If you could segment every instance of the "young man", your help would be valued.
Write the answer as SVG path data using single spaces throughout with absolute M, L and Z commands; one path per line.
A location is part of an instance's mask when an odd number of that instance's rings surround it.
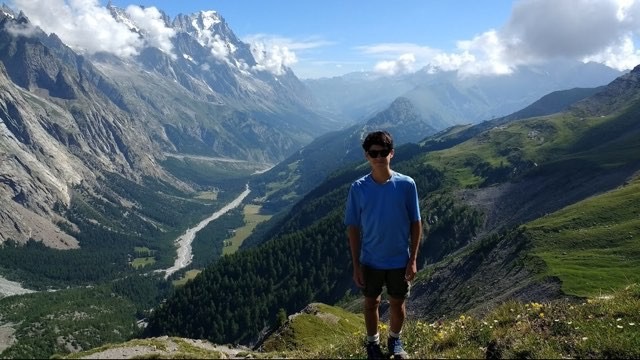
M 377 131 L 368 134 L 362 145 L 371 168 L 370 173 L 354 182 L 351 186 L 346 205 L 345 219 L 353 264 L 353 279 L 356 285 L 361 288 L 364 296 L 364 313 L 367 335 L 367 350 L 368 358 L 383 358 L 378 332 L 379 310 L 383 285 L 386 285 L 390 306 L 390 329 L 387 343 L 389 352 L 396 359 L 408 358 L 400 339 L 400 335 L 405 317 L 405 300 L 409 294 L 410 283 L 417 272 L 417 253 L 422 234 L 422 229 L 417 191 L 414 179 L 391 170 L 390 162 L 394 155 L 393 139 L 387 131 Z

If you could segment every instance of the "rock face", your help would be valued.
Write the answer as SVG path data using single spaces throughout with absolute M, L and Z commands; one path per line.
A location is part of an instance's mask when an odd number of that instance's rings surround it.
M 142 154 L 160 153 L 148 139 L 144 140 L 144 131 L 116 108 L 90 94 L 85 95 L 70 109 L 66 108 L 66 100 L 40 95 L 41 91 L 36 88 L 33 93 L 17 86 L 11 81 L 4 66 L 0 64 L 0 166 L 0 195 L 3 200 L 3 206 L 0 210 L 0 240 L 12 239 L 21 243 L 33 238 L 56 248 L 71 248 L 79 246 L 76 241 L 57 227 L 55 223 L 63 220 L 53 210 L 56 205 L 69 206 L 72 187 L 81 185 L 89 187 L 95 184 L 99 171 L 121 172 L 134 178 L 143 174 L 159 175 L 153 159 Z M 79 106 L 86 106 L 86 110 L 80 111 Z

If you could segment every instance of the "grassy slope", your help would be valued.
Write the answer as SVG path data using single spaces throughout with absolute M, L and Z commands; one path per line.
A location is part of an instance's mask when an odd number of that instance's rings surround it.
M 637 270 L 640 266 L 640 177 L 636 179 L 626 186 L 585 200 L 565 208 L 560 211 L 527 224 L 527 231 L 532 235 L 534 242 L 533 254 L 540 256 L 548 265 L 547 274 L 559 277 L 563 283 L 563 289 L 566 293 L 582 296 L 593 296 L 619 288 L 629 283 L 640 282 L 640 274 Z
M 537 303 L 506 302 L 480 319 L 462 313 L 450 320 L 429 323 L 409 318 L 402 333 L 406 350 L 412 358 L 523 358 L 639 358 L 640 351 L 640 287 L 636 284 L 617 291 L 607 298 L 595 298 L 576 303 L 560 302 Z M 280 329 L 269 336 L 264 343 L 261 351 L 242 351 L 235 356 L 257 358 L 315 358 L 320 359 L 367 358 L 363 347 L 364 324 L 362 315 L 348 312 L 340 308 L 317 303 L 309 306 L 308 311 L 291 317 Z M 91 354 L 95 357 L 112 352 L 116 349 L 128 349 L 138 357 L 155 358 L 221 358 L 220 349 L 205 351 L 200 347 L 180 347 L 180 349 L 167 349 L 166 338 L 156 338 L 109 345 L 96 349 L 71 355 L 67 358 L 80 358 Z M 379 330 L 384 341 L 388 333 L 388 326 L 380 324 Z M 186 343 L 185 339 L 169 338 L 174 343 Z
M 516 122 L 491 129 L 455 147 L 430 153 L 426 156 L 426 161 L 445 172 L 457 186 L 477 187 L 484 179 L 473 172 L 478 163 L 486 163 L 494 167 L 509 165 L 518 166 L 517 161 L 529 161 L 552 170 L 554 166 L 575 167 L 575 171 L 584 171 L 585 167 L 595 172 L 607 172 L 626 166 L 636 166 L 640 158 L 640 143 L 637 124 L 638 105 L 614 115 L 585 118 L 566 113 Z M 563 289 L 566 293 L 584 296 L 610 290 L 640 279 L 635 270 L 640 264 L 640 198 L 640 181 L 636 179 L 627 186 L 583 201 L 555 213 L 532 222 L 527 228 L 535 240 L 533 253 L 540 256 L 549 266 L 547 274 L 559 276 L 563 282 Z

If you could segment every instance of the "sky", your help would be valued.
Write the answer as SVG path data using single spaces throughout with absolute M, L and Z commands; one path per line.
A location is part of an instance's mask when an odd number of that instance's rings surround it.
M 170 53 L 174 50 L 169 40 L 176 34 L 160 20 L 160 9 L 172 19 L 178 14 L 188 14 L 205 10 L 213 10 L 223 17 L 236 36 L 264 54 L 259 60 L 269 69 L 291 68 L 298 77 L 303 79 L 338 76 L 353 72 L 365 71 L 391 75 L 414 72 L 423 68 L 447 70 L 457 70 L 459 74 L 482 75 L 507 75 L 520 65 L 534 64 L 557 58 L 599 62 L 620 70 L 631 69 L 640 63 L 640 0 L 354 0 L 219 0 L 215 1 L 177 0 L 112 0 L 113 5 L 123 8 L 149 33 L 151 44 Z M 121 56 L 137 55 L 144 43 L 120 24 L 113 22 L 106 10 L 107 0 L 8 0 L 7 4 L 14 9 L 24 11 L 31 21 L 48 33 L 55 33 L 66 43 L 82 52 L 109 51 Z

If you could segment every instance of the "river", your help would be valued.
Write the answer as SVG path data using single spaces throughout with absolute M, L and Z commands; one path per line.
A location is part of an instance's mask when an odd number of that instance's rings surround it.
M 239 196 L 219 210 L 207 218 L 203 220 L 194 227 L 189 229 L 182 235 L 175 240 L 178 247 L 177 253 L 177 257 L 173 266 L 164 270 L 157 270 L 160 272 L 165 272 L 165 279 L 175 272 L 185 267 L 191 263 L 193 257 L 191 244 L 194 239 L 197 232 L 201 230 L 210 222 L 218 218 L 234 208 L 238 207 L 247 196 L 249 195 L 250 191 L 248 184 L 247 184 L 245 189 Z
M 173 266 L 164 270 L 156 270 L 160 272 L 165 272 L 165 279 L 175 272 L 185 267 L 191 263 L 193 257 L 191 244 L 195 237 L 196 233 L 202 229 L 210 222 L 218 218 L 234 208 L 238 207 L 241 203 L 249 194 L 250 190 L 247 183 L 246 188 L 239 196 L 209 217 L 202 221 L 194 227 L 189 229 L 182 235 L 175 240 L 178 246 L 177 257 Z M 0 298 L 8 296 L 25 294 L 35 291 L 23 288 L 20 283 L 10 281 L 0 276 Z

